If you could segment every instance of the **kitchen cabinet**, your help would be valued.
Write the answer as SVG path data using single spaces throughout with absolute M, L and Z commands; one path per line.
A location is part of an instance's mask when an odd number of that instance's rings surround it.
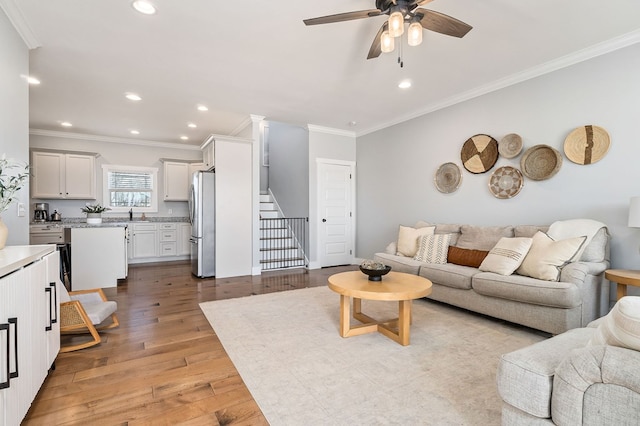
M 117 287 L 117 280 L 127 278 L 127 251 L 126 228 L 122 226 L 113 227 L 93 227 L 71 228 L 71 264 L 72 290 Z
M 188 197 L 190 181 L 190 167 L 189 163 L 183 162 L 178 162 L 164 161 L 164 201 L 187 201 Z
M 215 166 L 215 140 L 212 138 L 210 138 L 207 144 L 203 148 L 203 159 L 205 170 L 212 170 Z
M 96 199 L 95 154 L 69 153 L 41 151 L 33 151 L 31 164 L 32 180 L 32 198 L 49 199 Z
M 130 232 L 132 259 L 157 257 L 158 253 L 158 242 L 157 225 L 154 223 L 134 223 Z
M 188 223 L 178 223 L 178 242 L 177 255 L 182 256 L 190 256 L 191 252 L 191 245 L 190 241 L 191 235 L 191 225 Z
M 0 391 L 0 425 L 14 425 L 20 424 L 45 379 L 59 349 L 59 299 L 60 289 L 59 272 L 57 268 L 59 256 L 54 247 L 34 246 L 9 246 L 4 249 L 1 262 L 2 276 L 0 280 L 0 340 L 4 349 L 0 352 L 0 381 L 4 387 Z
M 160 223 L 159 226 L 159 256 L 177 256 L 177 223 Z

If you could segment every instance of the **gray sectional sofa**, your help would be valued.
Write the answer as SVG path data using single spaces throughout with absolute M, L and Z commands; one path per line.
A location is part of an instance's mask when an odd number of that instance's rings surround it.
M 607 314 L 609 310 L 609 283 L 604 278 L 604 271 L 609 268 L 609 233 L 604 224 L 587 240 L 579 257 L 559 268 L 559 281 L 549 281 L 515 274 L 507 275 L 481 271 L 478 267 L 448 262 L 443 264 L 423 262 L 397 253 L 397 244 L 391 243 L 384 252 L 376 253 L 373 259 L 391 266 L 393 271 L 416 274 L 433 281 L 432 293 L 428 298 L 553 334 L 560 334 L 570 329 L 583 327 L 595 319 Z M 435 224 L 435 234 L 451 234 L 450 246 L 468 251 L 490 251 L 502 237 L 533 237 L 538 231 L 547 232 L 550 226 L 534 226 L 526 225 L 494 227 L 448 224 Z M 414 228 L 434 226 L 425 222 L 419 222 Z

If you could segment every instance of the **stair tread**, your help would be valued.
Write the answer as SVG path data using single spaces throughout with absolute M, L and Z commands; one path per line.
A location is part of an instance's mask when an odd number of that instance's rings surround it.
M 279 263 L 284 262 L 303 261 L 304 259 L 304 257 L 299 257 L 295 258 L 289 258 L 277 259 L 261 260 L 260 263 Z

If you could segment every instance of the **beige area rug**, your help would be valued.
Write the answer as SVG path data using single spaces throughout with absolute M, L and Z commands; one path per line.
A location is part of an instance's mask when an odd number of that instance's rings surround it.
M 425 300 L 414 300 L 412 309 L 411 346 L 404 347 L 378 333 L 357 336 L 344 339 L 339 336 L 339 296 L 325 286 L 241 298 L 201 303 L 201 307 L 253 396 L 271 425 L 500 425 L 501 402 L 496 389 L 496 371 L 500 355 L 544 339 L 544 335 L 509 324 Z M 397 316 L 397 302 L 379 302 L 363 301 L 363 311 L 373 317 L 383 319 Z

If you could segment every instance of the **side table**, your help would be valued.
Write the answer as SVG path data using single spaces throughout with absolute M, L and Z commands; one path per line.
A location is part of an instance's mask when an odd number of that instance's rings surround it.
M 617 300 L 627 295 L 627 286 L 629 285 L 633 286 L 640 287 L 640 271 L 632 270 L 611 269 L 605 271 L 605 278 L 610 281 L 617 283 Z

